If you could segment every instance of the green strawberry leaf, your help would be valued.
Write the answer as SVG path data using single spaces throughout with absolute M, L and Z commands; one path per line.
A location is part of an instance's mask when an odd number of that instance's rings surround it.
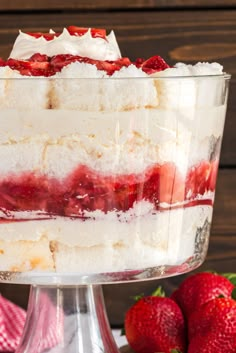
M 165 292 L 161 286 L 158 286 L 160 287 L 156 287 L 158 288 L 151 294 L 152 296 L 165 297 Z
M 130 297 L 136 302 L 143 298 L 144 297 L 144 293 L 143 293 L 133 296 Z
M 236 288 L 234 288 L 231 294 L 232 299 L 236 300 Z
M 229 280 L 235 287 L 236 285 L 236 273 L 223 273 L 222 276 L 223 276 Z

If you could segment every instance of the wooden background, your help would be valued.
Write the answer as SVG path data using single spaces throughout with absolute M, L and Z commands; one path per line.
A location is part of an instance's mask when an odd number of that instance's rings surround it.
M 206 262 L 199 270 L 212 269 L 222 272 L 236 271 L 236 141 L 235 137 L 236 131 L 236 0 L 105 0 L 94 1 L 90 0 L 31 0 L 0 0 L 0 57 L 7 57 L 19 29 L 26 31 L 47 31 L 50 27 L 59 32 L 64 26 L 73 25 L 114 29 L 123 55 L 134 59 L 138 57 L 147 57 L 158 54 L 164 57 L 170 65 L 178 61 L 183 61 L 190 63 L 197 61 L 217 61 L 223 64 L 226 71 L 232 74 L 230 97 L 222 150 L 222 155 L 217 190 L 216 200 L 210 246 Z M 170 292 L 185 276 L 179 276 L 167 280 L 117 285 L 104 286 L 104 292 L 109 318 L 112 326 L 122 326 L 124 312 L 132 302 L 130 296 L 141 292 L 148 293 L 161 283 Z M 29 287 L 0 284 L 0 290 L 2 294 L 24 307 L 26 306 Z

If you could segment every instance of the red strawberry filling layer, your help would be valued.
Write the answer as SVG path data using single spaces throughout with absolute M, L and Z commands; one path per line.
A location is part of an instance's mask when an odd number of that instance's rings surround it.
M 132 64 L 139 68 L 143 71 L 148 74 L 152 74 L 156 72 L 164 70 L 170 66 L 159 56 L 153 56 L 147 60 L 141 59 L 137 59 L 135 63 L 132 63 L 129 58 L 126 57 L 118 59 L 114 61 L 103 60 L 97 60 L 77 55 L 65 54 L 56 55 L 52 57 L 36 53 L 27 60 L 18 60 L 10 58 L 6 62 L 0 58 L 0 66 L 9 66 L 13 70 L 17 70 L 21 75 L 26 76 L 42 76 L 49 77 L 54 75 L 62 70 L 66 66 L 74 62 L 84 63 L 89 64 L 96 66 L 97 70 L 101 70 L 106 72 L 109 76 L 113 75 L 115 71 L 119 71 L 121 68 L 130 66 Z
M 112 211 L 120 211 L 125 212 L 134 206 L 134 204 L 142 200 L 150 202 L 157 211 L 168 210 L 172 208 L 187 207 L 204 204 L 208 205 L 212 205 L 212 197 L 206 197 L 206 192 L 213 192 L 215 189 L 216 177 L 218 166 L 218 161 L 202 162 L 189 170 L 186 177 L 183 177 L 174 164 L 169 162 L 161 165 L 157 164 L 140 174 L 118 175 L 104 175 L 93 170 L 82 164 L 62 181 L 57 180 L 44 175 L 37 175 L 30 172 L 19 175 L 12 175 L 0 180 L 0 210 L 6 215 L 2 219 L 14 221 L 14 212 L 27 211 L 43 214 L 48 217 L 56 216 L 87 218 L 86 213 L 99 210 L 105 213 Z

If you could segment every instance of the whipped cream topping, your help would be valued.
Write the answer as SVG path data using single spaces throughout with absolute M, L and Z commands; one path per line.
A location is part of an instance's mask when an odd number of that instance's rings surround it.
M 97 60 L 116 60 L 122 57 L 113 30 L 105 39 L 98 37 L 92 37 L 90 29 L 84 35 L 80 36 L 71 35 L 65 27 L 63 31 L 58 37 L 56 35 L 53 40 L 48 41 L 42 36 L 38 38 L 22 32 L 20 30 L 18 37 L 17 37 L 10 55 L 10 58 L 19 59 L 27 59 L 36 53 L 45 54 L 51 57 L 52 56 L 60 54 L 66 54 L 77 55 Z

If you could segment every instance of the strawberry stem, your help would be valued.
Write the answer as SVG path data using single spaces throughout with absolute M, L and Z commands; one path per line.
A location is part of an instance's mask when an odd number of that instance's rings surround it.
M 156 290 L 155 288 L 155 291 L 151 294 L 152 296 L 165 297 L 165 292 L 161 286 L 159 286 L 159 288 L 158 286 Z

